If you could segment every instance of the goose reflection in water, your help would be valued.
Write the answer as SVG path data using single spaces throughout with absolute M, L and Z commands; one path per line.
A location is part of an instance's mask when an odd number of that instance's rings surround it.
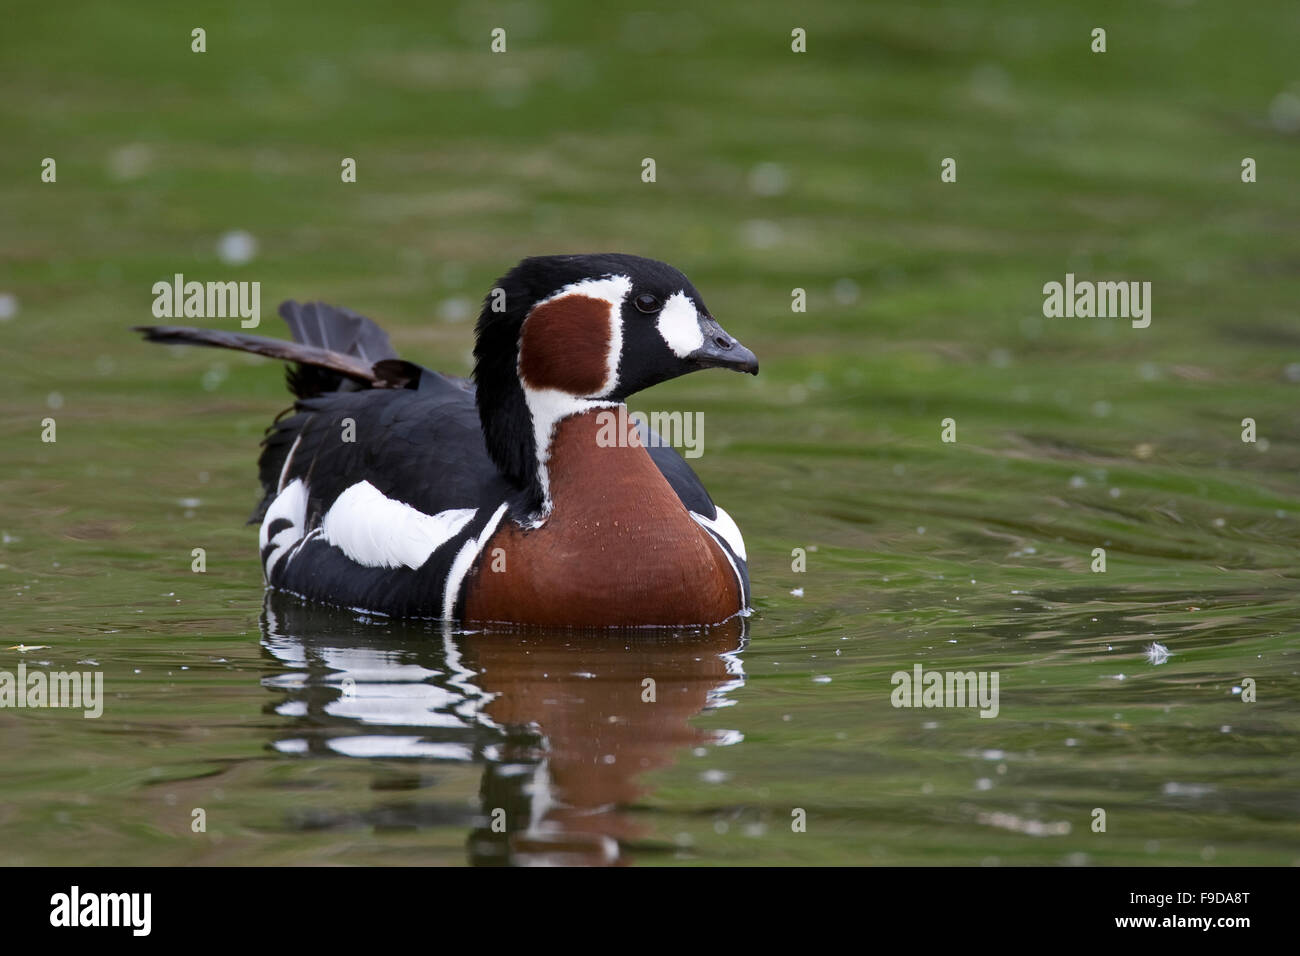
M 435 622 L 369 618 L 356 613 L 304 604 L 292 597 L 269 591 L 262 619 L 263 647 L 287 668 L 265 678 L 264 685 L 285 697 L 274 711 L 298 723 L 272 745 L 282 753 L 483 763 L 479 813 L 467 843 L 472 864 L 616 864 L 628 862 L 626 848 L 649 834 L 625 812 L 649 790 L 642 775 L 673 764 L 686 747 L 735 742 L 735 732 L 703 731 L 691 723 L 704 710 L 730 705 L 727 694 L 744 684 L 739 654 L 747 638 L 743 617 L 706 629 L 655 629 L 642 632 L 458 631 Z

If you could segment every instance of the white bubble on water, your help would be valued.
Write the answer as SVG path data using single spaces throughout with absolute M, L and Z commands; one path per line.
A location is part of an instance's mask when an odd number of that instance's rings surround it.
M 854 304 L 860 299 L 860 288 L 857 282 L 850 278 L 846 277 L 836 280 L 832 287 L 832 295 L 838 305 L 849 306 Z
M 456 297 L 445 300 L 439 305 L 438 312 L 439 318 L 443 321 L 453 323 L 463 322 L 470 318 L 473 312 L 472 303 L 468 299 L 461 297 Z
M 1269 108 L 1269 118 L 1275 130 L 1284 133 L 1295 133 L 1300 132 L 1300 96 L 1289 90 L 1284 90 L 1276 95 L 1271 102 Z
M 150 169 L 153 162 L 153 149 L 146 144 L 132 143 L 114 149 L 107 157 L 106 165 L 109 177 L 116 181 L 125 182 L 142 178 Z
M 1162 787 L 1162 792 L 1168 796 L 1184 796 L 1197 798 L 1214 792 L 1214 787 L 1202 784 L 1186 784 L 1174 781 L 1168 781 Z
M 776 196 L 784 194 L 788 187 L 788 176 L 784 167 L 780 164 L 772 162 L 764 162 L 756 165 L 750 170 L 748 177 L 749 188 L 756 194 L 764 196 Z
M 968 82 L 968 89 L 973 99 L 985 106 L 1007 106 L 1014 100 L 1012 84 L 1010 75 L 1004 67 L 994 62 L 984 62 L 977 65 L 971 72 Z
M 212 364 L 203 374 L 201 378 L 201 384 L 205 391 L 216 391 L 228 376 L 228 366 L 224 363 L 218 362 Z
M 242 265 L 252 260 L 256 255 L 258 248 L 257 240 L 248 232 L 241 230 L 233 230 L 225 233 L 219 238 L 217 246 L 217 253 L 222 262 L 232 265 Z
M 782 242 L 784 234 L 780 225 L 770 220 L 756 219 L 744 222 L 741 227 L 741 237 L 743 242 L 750 247 L 760 249 L 766 249 L 774 247 Z

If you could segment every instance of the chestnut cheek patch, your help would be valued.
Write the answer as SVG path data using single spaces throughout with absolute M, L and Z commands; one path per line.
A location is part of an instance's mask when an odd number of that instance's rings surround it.
M 519 371 L 524 385 L 532 390 L 553 389 L 577 396 L 596 395 L 604 390 L 609 372 L 608 356 L 612 337 L 611 306 L 607 301 L 579 294 L 567 294 L 538 305 L 528 315 L 523 325 L 520 344 Z

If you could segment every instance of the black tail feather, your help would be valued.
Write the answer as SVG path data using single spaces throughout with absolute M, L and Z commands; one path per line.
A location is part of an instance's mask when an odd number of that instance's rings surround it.
M 295 342 L 358 358 L 373 367 L 376 363 L 398 358 L 386 333 L 373 321 L 352 311 L 318 302 L 304 303 L 288 300 L 279 305 L 279 313 L 288 326 Z M 356 385 L 335 371 L 314 365 L 300 364 L 286 370 L 286 382 L 291 392 L 300 398 L 319 395 L 334 391 L 356 390 Z
M 323 304 L 285 301 L 278 310 L 294 337 L 291 341 L 222 330 L 172 326 L 135 326 L 147 340 L 167 344 L 187 344 L 227 348 L 272 357 L 291 363 L 285 372 L 289 389 L 300 401 L 339 392 L 378 388 L 417 388 L 424 370 L 419 366 L 398 358 L 385 332 L 371 320 L 351 311 Z M 259 461 L 259 476 L 266 495 L 249 521 L 259 522 L 277 490 L 279 480 L 305 422 L 313 415 L 301 403 L 278 416 L 263 441 L 263 451 Z
M 370 365 L 385 359 L 393 359 L 398 357 L 386 333 L 373 321 L 352 311 L 317 302 L 302 304 L 292 300 L 281 303 L 278 311 L 288 326 L 295 342 L 358 358 Z
M 132 329 L 142 333 L 147 340 L 167 344 L 187 344 L 220 347 L 249 352 L 325 370 L 333 374 L 340 383 L 344 378 L 365 387 L 375 387 L 381 384 L 370 364 L 358 358 L 317 347 L 289 341 L 220 330 L 170 326 L 137 326 Z
M 285 371 L 289 390 L 300 399 L 336 391 L 348 391 L 371 387 L 402 387 L 408 382 L 393 363 L 399 361 L 386 333 L 374 322 L 356 313 L 321 303 L 301 304 L 291 300 L 282 303 L 279 312 L 293 335 L 294 342 L 219 330 L 171 326 L 146 326 L 136 327 L 149 341 L 203 345 L 246 351 L 296 363 Z

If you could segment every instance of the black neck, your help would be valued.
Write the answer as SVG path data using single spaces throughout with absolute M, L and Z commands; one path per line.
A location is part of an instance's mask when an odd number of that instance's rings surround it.
M 518 374 L 519 333 L 524 316 L 508 312 L 492 313 L 490 297 L 478 321 L 474 374 L 478 412 L 487 449 L 496 467 L 526 494 L 526 511 L 537 511 L 542 507 L 543 495 L 538 471 L 537 452 L 531 415 Z

